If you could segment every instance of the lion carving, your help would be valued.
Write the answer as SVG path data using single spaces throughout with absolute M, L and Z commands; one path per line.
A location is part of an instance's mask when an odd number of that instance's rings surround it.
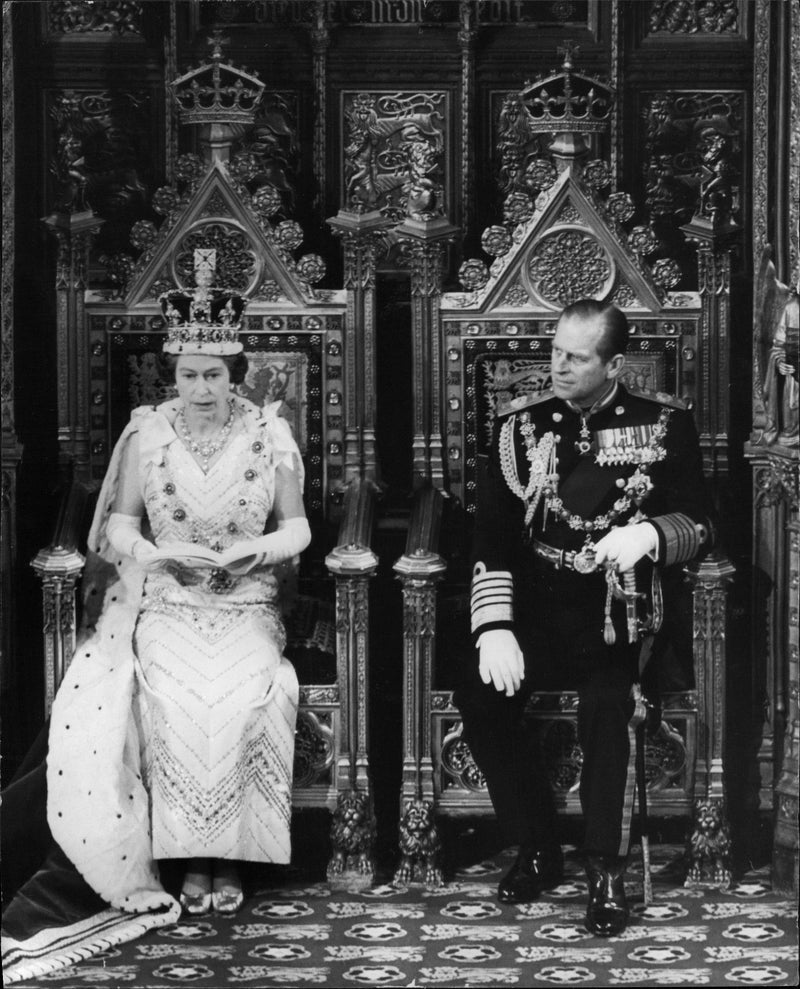
M 442 872 L 438 862 L 441 843 L 435 824 L 432 801 L 417 799 L 410 799 L 405 802 L 399 828 L 400 862 L 394 876 L 394 884 L 400 886 L 408 885 L 419 874 L 422 882 L 429 887 L 441 886 L 443 882 Z
M 696 806 L 696 825 L 690 839 L 690 847 L 691 863 L 687 878 L 688 884 L 712 884 L 726 889 L 731 883 L 731 875 L 728 865 L 728 860 L 731 844 L 722 806 L 718 800 L 699 801 Z
M 333 815 L 330 834 L 333 847 L 332 857 L 328 867 L 328 878 L 340 876 L 347 871 L 354 871 L 363 876 L 371 876 L 374 871 L 372 854 L 376 833 L 376 822 L 370 798 L 366 792 L 352 789 L 339 794 L 336 810 Z

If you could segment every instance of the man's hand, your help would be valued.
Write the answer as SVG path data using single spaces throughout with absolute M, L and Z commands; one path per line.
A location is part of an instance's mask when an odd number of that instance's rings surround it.
M 525 675 L 523 656 L 514 633 L 507 629 L 494 629 L 482 633 L 478 638 L 479 660 L 479 671 L 482 681 L 488 685 L 491 681 L 499 692 L 505 691 L 507 697 L 513 696 L 519 688 Z
M 599 566 L 606 562 L 616 565 L 621 572 L 630 571 L 640 559 L 649 554 L 654 556 L 658 547 L 658 533 L 653 525 L 645 522 L 614 528 L 595 545 L 595 561 Z

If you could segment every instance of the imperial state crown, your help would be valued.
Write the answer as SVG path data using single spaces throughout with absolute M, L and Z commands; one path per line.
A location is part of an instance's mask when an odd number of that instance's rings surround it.
M 173 354 L 197 354 L 213 356 L 222 356 L 240 353 L 243 348 L 238 336 L 246 300 L 235 292 L 212 286 L 216 265 L 216 250 L 197 249 L 195 253 L 195 288 L 191 290 L 174 289 L 162 294 L 159 300 L 167 327 L 167 338 L 163 346 L 163 352 Z

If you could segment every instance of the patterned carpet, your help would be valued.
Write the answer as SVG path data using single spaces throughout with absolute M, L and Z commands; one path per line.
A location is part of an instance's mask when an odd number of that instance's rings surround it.
M 663 845 L 653 847 L 653 903 L 642 903 L 641 858 L 634 859 L 626 889 L 632 902 L 632 922 L 622 937 L 601 941 L 584 930 L 585 888 L 579 863 L 568 847 L 566 881 L 535 903 L 518 907 L 500 906 L 494 897 L 497 881 L 512 860 L 510 851 L 454 870 L 450 883 L 433 892 L 417 886 L 401 891 L 385 881 L 361 893 L 331 893 L 315 867 L 311 876 L 294 867 L 266 873 L 251 890 L 244 908 L 235 918 L 205 917 L 162 929 L 47 977 L 20 983 L 27 987 L 129 987 L 133 989 L 240 986 L 258 987 L 353 986 L 480 987 L 505 984 L 523 987 L 565 985 L 624 986 L 692 985 L 715 986 L 795 986 L 798 981 L 797 904 L 770 891 L 768 869 L 748 874 L 725 893 L 682 888 L 680 847 Z

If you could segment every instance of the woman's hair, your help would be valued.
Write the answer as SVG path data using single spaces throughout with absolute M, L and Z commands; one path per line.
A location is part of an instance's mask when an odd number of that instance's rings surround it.
M 241 384 L 245 378 L 249 364 L 247 356 L 242 352 L 232 355 L 224 355 L 219 357 L 227 367 L 229 372 L 231 383 L 235 385 Z M 160 376 L 163 381 L 169 384 L 175 384 L 175 372 L 178 359 L 181 355 L 160 352 L 158 356 L 158 361 Z

